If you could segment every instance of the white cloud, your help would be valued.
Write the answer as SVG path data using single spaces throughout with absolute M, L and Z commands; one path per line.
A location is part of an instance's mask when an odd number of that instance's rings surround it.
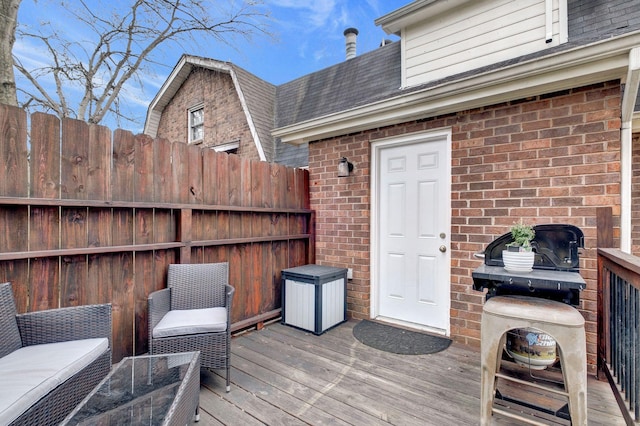
M 319 61 L 320 61 L 328 56 L 327 47 L 319 49 L 315 51 L 314 52 L 314 60 L 318 62 Z
M 306 53 L 308 49 L 308 42 L 306 41 L 304 41 L 299 44 L 298 44 L 297 48 L 298 54 L 300 58 L 304 58 L 306 57 Z
M 376 17 L 379 17 L 380 13 L 380 8 L 379 1 L 377 0 L 367 0 L 366 2 L 373 11 Z
M 31 43 L 29 43 L 22 39 L 16 39 L 12 52 L 27 69 L 41 68 L 50 65 L 51 62 L 46 50 Z
M 312 0 L 304 3 L 299 0 L 266 0 L 267 5 L 274 10 L 271 16 L 278 16 L 279 20 L 272 25 L 280 31 L 279 38 L 283 43 L 295 45 L 295 51 L 300 59 L 305 59 L 309 56 L 317 63 L 341 57 L 343 52 L 335 47 L 343 38 L 343 31 L 349 27 L 356 26 L 371 9 L 367 4 L 352 0 Z
M 268 0 L 265 2 L 271 6 L 291 10 L 292 18 L 297 17 L 296 21 L 288 22 L 288 24 L 293 24 L 297 27 L 302 28 L 307 32 L 325 27 L 332 16 L 336 8 L 336 0 L 312 0 L 304 2 L 297 0 Z

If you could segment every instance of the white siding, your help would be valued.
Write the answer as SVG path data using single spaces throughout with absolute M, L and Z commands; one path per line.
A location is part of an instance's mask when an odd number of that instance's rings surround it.
M 402 33 L 403 49 L 403 87 L 412 86 L 429 82 L 552 47 L 566 41 L 566 0 L 552 0 L 552 23 L 553 37 L 551 42 L 547 42 L 546 0 L 483 0 L 469 2 L 464 5 L 405 28 Z

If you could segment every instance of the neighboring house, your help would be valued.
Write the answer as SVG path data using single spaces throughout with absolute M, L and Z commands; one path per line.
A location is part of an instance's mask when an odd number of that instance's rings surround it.
M 569 223 L 581 227 L 586 237 L 579 268 L 588 285 L 581 295 L 581 309 L 587 321 L 588 362 L 595 372 L 596 334 L 596 208 L 609 205 L 613 210 L 616 242 L 623 250 L 640 254 L 640 197 L 632 164 L 640 164 L 640 149 L 633 149 L 640 139 L 640 122 L 636 110 L 640 72 L 640 9 L 635 0 L 418 0 L 375 21 L 388 33 L 398 34 L 402 40 L 271 89 L 273 98 L 272 159 L 277 160 L 277 147 L 284 143 L 308 149 L 311 206 L 316 212 L 316 263 L 354 269 L 348 288 L 348 311 L 355 318 L 380 318 L 446 334 L 463 343 L 479 346 L 483 295 L 472 288 L 471 272 L 482 262 L 473 256 L 520 219 L 533 223 Z M 349 177 L 337 177 L 338 163 L 345 156 L 355 167 Z M 248 94 L 239 82 L 244 98 L 243 111 L 250 111 Z M 154 100 L 150 111 L 162 112 L 162 104 Z M 183 122 L 190 104 L 180 106 Z
M 303 167 L 307 165 L 308 152 L 307 145 L 297 146 L 286 144 L 277 144 L 271 134 L 273 128 L 276 87 L 231 63 L 184 54 L 149 106 L 143 132 L 153 137 L 159 137 L 172 141 L 181 141 L 239 155 L 246 158 L 279 163 L 294 167 Z

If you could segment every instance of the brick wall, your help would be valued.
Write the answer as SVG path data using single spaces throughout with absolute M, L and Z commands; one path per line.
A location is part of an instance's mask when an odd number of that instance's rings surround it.
M 316 210 L 316 263 L 354 269 L 354 279 L 348 284 L 348 313 L 353 318 L 368 318 L 370 310 L 369 265 L 370 233 L 370 141 L 402 134 L 449 127 L 452 133 L 451 334 L 456 341 L 479 347 L 481 310 L 484 296 L 472 289 L 471 273 L 482 262 L 472 256 L 496 237 L 508 231 L 510 226 L 521 218 L 530 223 L 568 223 L 580 227 L 584 232 L 586 249 L 582 251 L 580 261 L 581 274 L 588 283 L 581 296 L 581 310 L 587 321 L 588 360 L 594 372 L 596 344 L 596 292 L 595 209 L 601 206 L 612 206 L 614 218 L 620 220 L 620 182 L 619 169 L 621 88 L 618 82 L 609 82 L 564 92 L 545 95 L 315 142 L 309 145 L 309 160 L 311 208 Z M 337 178 L 337 164 L 343 155 L 356 165 L 353 175 L 347 178 Z
M 355 318 L 368 318 L 369 310 L 369 269 L 370 228 L 369 215 L 370 202 L 369 183 L 369 164 L 370 160 L 369 135 L 364 133 L 332 140 L 327 140 L 311 144 L 309 151 L 310 191 L 311 209 L 316 210 L 316 263 L 353 269 L 353 279 L 347 283 L 347 301 L 349 315 Z M 351 176 L 344 178 L 337 178 L 337 165 L 344 155 L 355 165 Z
M 158 137 L 173 141 L 188 141 L 188 109 L 204 103 L 205 123 L 203 147 L 209 147 L 239 141 L 238 155 L 254 160 L 259 160 L 259 155 L 237 93 L 229 74 L 207 69 L 195 68 L 163 112 L 158 128 Z

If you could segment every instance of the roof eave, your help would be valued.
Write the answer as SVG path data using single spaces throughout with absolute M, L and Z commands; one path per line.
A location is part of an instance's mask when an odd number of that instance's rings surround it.
M 419 118 L 426 118 L 526 97 L 624 77 L 629 61 L 629 51 L 640 44 L 640 31 L 622 36 L 519 63 L 510 66 L 404 94 L 356 108 L 275 129 L 272 134 L 284 142 L 295 145 L 363 130 L 396 124 Z

